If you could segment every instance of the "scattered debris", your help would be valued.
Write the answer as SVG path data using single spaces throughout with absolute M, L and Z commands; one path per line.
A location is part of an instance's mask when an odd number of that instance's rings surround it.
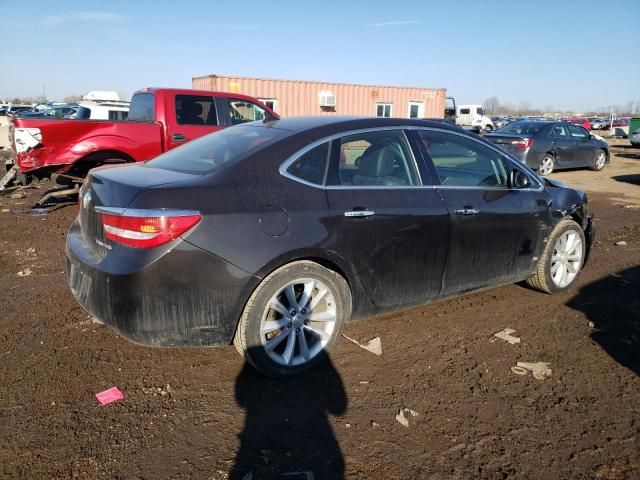
M 106 405 L 116 401 L 124 399 L 124 395 L 122 391 L 117 387 L 113 387 L 101 392 L 100 392 L 95 395 L 97 399 L 102 405 Z
M 380 424 L 375 421 L 371 421 L 371 427 L 374 428 L 382 428 Z
M 595 328 L 595 323 L 591 321 L 590 322 L 589 320 L 588 325 L 590 328 Z
M 365 344 L 362 344 L 356 340 L 349 337 L 343 334 L 342 335 L 343 337 L 362 348 L 376 355 L 382 355 L 382 350 L 381 341 L 379 337 L 375 337 Z
M 31 269 L 30 268 L 26 268 L 23 270 L 18 272 L 17 274 L 19 277 L 23 277 L 31 275 L 33 273 Z
M 25 194 L 21 192 L 17 192 L 10 195 L 9 194 L 9 198 L 14 199 L 21 199 L 26 197 L 26 194 Z
M 170 396 L 172 390 L 171 389 L 171 385 L 167 384 L 165 386 L 157 387 L 143 387 L 142 390 L 145 394 L 166 396 Z
M 614 244 L 617 246 L 627 246 L 627 242 L 625 241 L 619 241 Z
M 510 328 L 506 328 L 494 334 L 494 336 L 503 340 L 513 345 L 521 342 L 520 338 L 510 335 L 515 332 L 515 330 Z
M 405 414 L 405 413 L 409 414 L 414 417 L 418 416 L 419 414 L 417 412 L 407 408 L 400 408 L 398 413 L 395 418 L 399 423 L 405 427 L 409 427 L 409 420 Z
M 359 381 L 359 384 L 363 385 L 371 383 L 370 381 Z
M 35 253 L 36 251 L 36 249 L 32 247 L 30 248 L 29 248 L 25 251 L 28 253 Z
M 351 424 L 347 423 L 343 424 L 346 426 L 344 427 L 348 429 L 351 428 Z
M 511 367 L 511 372 L 521 375 L 525 375 L 531 370 L 533 377 L 539 380 L 542 380 L 551 375 L 552 371 L 549 367 L 550 363 L 544 362 L 517 362 L 517 366 Z
M 4 208 L 0 211 L 3 213 L 6 213 L 10 212 L 10 209 Z

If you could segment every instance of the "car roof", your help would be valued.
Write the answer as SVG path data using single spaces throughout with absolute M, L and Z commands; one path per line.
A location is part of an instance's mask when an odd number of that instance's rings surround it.
M 415 126 L 443 128 L 457 131 L 461 131 L 462 129 L 442 119 L 416 119 L 373 117 L 341 116 L 330 116 L 292 116 L 266 122 L 252 122 L 245 125 L 255 125 L 267 123 L 270 128 L 275 128 L 295 132 L 300 132 L 318 129 L 332 129 L 336 131 L 363 129 L 381 127 L 406 127 Z
M 134 92 L 134 95 L 140 93 L 150 93 L 154 94 L 159 92 L 174 93 L 172 94 L 185 95 L 210 96 L 236 98 L 255 102 L 256 98 L 249 96 L 237 93 L 217 91 L 188 89 L 169 88 L 153 87 L 147 87 Z

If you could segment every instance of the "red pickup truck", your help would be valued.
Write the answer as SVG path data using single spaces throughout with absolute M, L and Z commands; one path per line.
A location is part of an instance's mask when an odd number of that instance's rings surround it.
M 16 155 L 17 171 L 39 178 L 49 176 L 55 172 L 74 177 L 84 177 L 89 169 L 108 163 L 143 161 L 198 137 L 226 127 L 249 121 L 278 118 L 274 112 L 254 98 L 238 94 L 182 89 L 147 88 L 136 92 L 132 97 L 128 119 L 124 121 L 65 120 L 38 118 L 14 118 L 10 133 Z

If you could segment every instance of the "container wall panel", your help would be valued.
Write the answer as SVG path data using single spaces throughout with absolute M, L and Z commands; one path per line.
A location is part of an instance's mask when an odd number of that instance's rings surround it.
M 193 87 L 198 89 L 239 93 L 259 98 L 273 99 L 277 100 L 277 112 L 283 116 L 314 115 L 345 115 L 374 116 L 377 103 L 392 103 L 392 116 L 407 118 L 409 101 L 422 102 L 422 113 L 424 118 L 443 118 L 446 93 L 445 88 L 428 88 L 383 86 L 284 80 L 217 76 L 211 75 L 203 77 L 193 77 L 192 82 Z M 335 109 L 321 107 L 319 103 L 319 92 L 329 90 L 336 98 L 336 105 Z

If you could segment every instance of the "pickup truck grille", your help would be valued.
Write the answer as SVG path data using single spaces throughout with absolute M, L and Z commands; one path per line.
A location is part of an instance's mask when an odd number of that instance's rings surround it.
M 85 192 L 81 192 L 80 199 L 80 210 L 79 217 L 80 227 L 83 238 L 94 254 L 98 259 L 104 257 L 108 251 L 107 242 L 105 237 L 100 214 L 95 210 L 95 206 L 91 197 L 90 189 Z

